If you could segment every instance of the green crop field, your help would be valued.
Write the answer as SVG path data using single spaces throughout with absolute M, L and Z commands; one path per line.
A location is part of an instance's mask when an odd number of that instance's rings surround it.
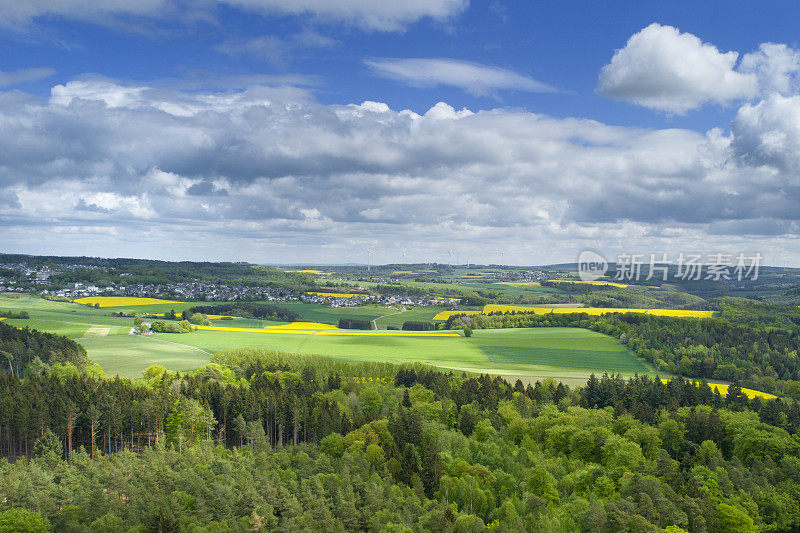
M 185 345 L 180 342 L 186 335 L 172 335 L 170 339 L 163 341 L 157 338 L 126 335 L 114 335 L 105 337 L 83 338 L 78 340 L 87 350 L 90 358 L 99 364 L 107 375 L 119 375 L 123 377 L 138 378 L 142 376 L 142 371 L 154 364 L 159 364 L 171 370 L 184 371 L 195 369 L 208 363 L 211 355 L 193 347 Z
M 621 344 L 613 338 L 589 330 L 576 328 L 539 328 L 527 329 L 477 330 L 471 340 L 486 354 L 488 360 L 494 363 L 503 363 L 537 365 L 556 367 L 564 367 L 597 371 L 622 372 L 631 373 L 636 372 L 645 373 L 649 370 L 641 360 L 635 357 Z
M 222 350 L 243 347 L 256 347 L 296 353 L 323 355 L 351 361 L 421 362 L 449 370 L 498 374 L 511 379 L 521 378 L 527 381 L 552 377 L 572 383 L 583 381 L 592 373 L 617 372 L 626 375 L 649 372 L 649 367 L 613 338 L 590 331 L 573 328 L 546 328 L 487 330 L 476 330 L 472 337 L 398 337 L 371 335 L 313 335 L 228 331 L 199 330 L 188 334 L 156 334 L 146 337 L 129 335 L 134 320 L 109 316 L 120 308 L 94 308 L 78 304 L 24 298 L 20 299 L 0 299 L 0 310 L 29 311 L 30 320 L 8 319 L 6 323 L 19 327 L 28 327 L 67 336 L 82 344 L 92 359 L 100 364 L 106 374 L 137 378 L 151 364 L 160 364 L 171 370 L 190 370 L 207 363 L 212 353 Z M 429 321 L 441 307 L 411 308 L 397 314 L 400 309 L 376 306 L 362 306 L 350 308 L 332 308 L 316 304 L 296 302 L 281 302 L 283 306 L 293 309 L 302 315 L 304 320 L 336 324 L 341 316 L 371 320 L 387 314 L 377 322 L 382 330 L 390 325 L 399 327 L 407 320 Z M 239 319 L 231 321 L 213 321 L 218 326 L 259 328 L 280 323 L 249 319 Z M 187 302 L 167 306 L 179 310 L 195 304 Z M 153 310 L 159 306 L 138 306 Z

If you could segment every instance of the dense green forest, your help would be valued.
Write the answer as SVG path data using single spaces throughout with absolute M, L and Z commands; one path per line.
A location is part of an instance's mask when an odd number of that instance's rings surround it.
M 41 332 L 27 328 L 20 329 L 0 322 L 0 373 L 19 376 L 44 369 L 57 364 L 70 364 L 79 368 L 84 368 L 89 362 L 85 349 L 79 344 L 62 336 Z
M 800 526 L 800 443 L 795 435 L 800 419 L 797 402 L 749 400 L 733 386 L 727 398 L 678 379 L 666 384 L 644 377 L 628 380 L 606 375 L 575 391 L 552 381 L 513 385 L 497 377 L 445 374 L 422 366 L 398 367 L 384 363 L 349 364 L 331 359 L 244 349 L 218 353 L 211 364 L 187 376 L 152 367 L 139 382 L 67 373 L 0 377 L 0 525 L 26 523 L 61 531 L 248 531 L 272 530 L 477 531 L 703 531 L 787 531 Z

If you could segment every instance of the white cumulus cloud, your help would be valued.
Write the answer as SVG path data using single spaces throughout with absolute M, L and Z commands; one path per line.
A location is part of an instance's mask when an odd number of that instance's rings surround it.
M 768 94 L 774 92 L 785 95 L 795 93 L 800 87 L 800 51 L 791 48 L 784 44 L 764 43 L 759 46 L 759 50 L 746 54 L 742 58 L 739 70 L 745 73 L 751 73 L 757 76 L 762 94 Z
M 755 96 L 758 92 L 758 80 L 754 72 L 738 72 L 735 68 L 739 55 L 736 51 L 721 52 L 713 45 L 702 41 L 692 33 L 681 33 L 677 28 L 653 23 L 630 37 L 625 47 L 616 52 L 608 65 L 604 66 L 599 77 L 598 91 L 605 96 L 638 104 L 652 109 L 679 114 L 698 108 L 707 103 L 726 104 Z
M 738 111 L 731 128 L 734 135 L 733 147 L 737 154 L 751 164 L 769 166 L 782 171 L 778 175 L 787 179 L 787 184 L 792 184 L 793 190 L 800 187 L 797 174 L 800 169 L 800 96 L 785 96 L 774 94 L 755 104 L 746 104 Z

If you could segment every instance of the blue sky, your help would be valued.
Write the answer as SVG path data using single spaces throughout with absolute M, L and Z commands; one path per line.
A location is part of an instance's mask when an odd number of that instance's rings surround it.
M 409 260 L 442 260 L 443 249 L 459 249 L 473 261 L 492 261 L 500 247 L 512 263 L 544 263 L 571 259 L 589 246 L 612 255 L 627 251 L 760 251 L 775 264 L 800 260 L 796 247 L 800 154 L 800 133 L 795 123 L 800 55 L 794 26 L 800 7 L 794 2 L 618 2 L 614 3 L 435 0 L 330 2 L 323 0 L 144 0 L 137 2 L 60 0 L 24 3 L 0 0 L 0 120 L 7 125 L 0 153 L 7 160 L 0 171 L 2 250 L 22 252 L 263 261 L 350 262 L 372 247 L 379 262 L 395 261 L 398 248 L 418 250 Z M 176 243 L 169 224 L 180 219 L 186 231 Z
M 305 14 L 260 16 L 223 5 L 210 10 L 206 21 L 186 22 L 185 16 L 172 18 L 116 16 L 114 21 L 82 21 L 54 15 L 38 17 L 25 26 L 5 29 L 2 41 L 4 71 L 10 71 L 37 66 L 55 68 L 54 76 L 35 82 L 19 84 L 18 88 L 45 97 L 52 86 L 91 73 L 122 80 L 149 81 L 183 77 L 193 71 L 202 72 L 212 83 L 214 74 L 302 75 L 314 79 L 317 99 L 322 103 L 337 104 L 379 99 L 394 108 L 422 112 L 440 100 L 457 107 L 482 108 L 503 106 L 517 107 L 561 117 L 582 116 L 613 124 L 652 127 L 689 127 L 705 131 L 732 115 L 736 108 L 711 107 L 683 116 L 665 115 L 610 100 L 595 93 L 598 74 L 615 49 L 622 48 L 630 36 L 653 22 L 675 26 L 717 46 L 720 50 L 753 51 L 761 42 L 777 42 L 797 46 L 797 31 L 791 21 L 800 18 L 800 6 L 795 2 L 771 2 L 768 8 L 757 2 L 740 2 L 734 7 L 727 2 L 616 2 L 612 4 L 588 2 L 491 2 L 472 3 L 445 20 L 421 19 L 396 32 L 360 28 L 357 22 L 328 21 Z M 511 90 L 475 97 L 456 87 L 410 87 L 375 75 L 362 61 L 378 57 L 440 57 L 475 62 L 512 70 L 558 89 L 553 95 Z M 257 53 L 228 54 L 219 50 L 222 43 L 267 37 L 284 40 L 277 60 Z M 328 46 L 316 48 L 301 36 L 306 31 L 332 40 Z M 300 35 L 301 45 L 288 44 Z

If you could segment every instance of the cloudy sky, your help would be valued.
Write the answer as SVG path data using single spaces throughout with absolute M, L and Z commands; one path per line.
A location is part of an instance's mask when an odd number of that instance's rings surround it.
M 615 3 L 445 0 L 0 0 L 0 252 L 268 262 L 365 262 L 368 248 L 377 262 L 398 262 L 404 249 L 408 261 L 447 261 L 447 249 L 472 262 L 497 263 L 538 264 L 573 260 L 588 247 L 612 257 L 619 253 L 763 253 L 768 264 L 800 266 L 800 49 L 796 29 L 800 6 L 795 2 L 619 2 Z

